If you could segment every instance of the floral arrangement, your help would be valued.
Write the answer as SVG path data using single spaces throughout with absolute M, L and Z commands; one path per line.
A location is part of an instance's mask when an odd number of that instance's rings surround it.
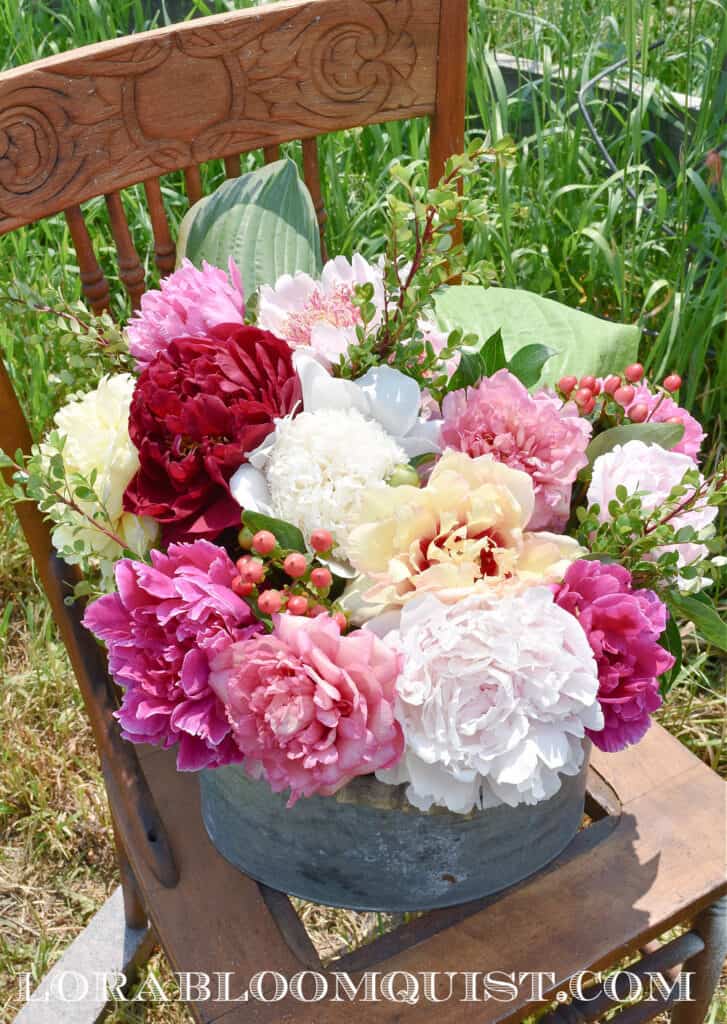
M 79 326 L 92 348 L 106 347 L 113 372 L 103 372 L 94 389 L 70 396 L 30 458 L 8 457 L 18 499 L 33 498 L 52 522 L 54 545 L 79 571 L 78 599 L 89 597 L 84 623 L 107 647 L 110 674 L 123 692 L 117 718 L 126 740 L 175 748 L 180 771 L 239 764 L 290 799 L 333 794 L 356 776 L 373 774 L 384 783 L 403 784 L 413 806 L 460 811 L 548 800 L 583 764 L 588 741 L 612 753 L 643 738 L 681 661 L 679 621 L 691 619 L 708 642 L 724 647 L 724 627 L 707 595 L 718 565 L 715 518 L 725 495 L 725 468 L 700 471 L 701 425 L 677 402 L 682 381 L 672 373 L 656 384 L 635 359 L 638 330 L 597 334 L 605 325 L 574 311 L 577 337 L 549 348 L 542 325 L 523 323 L 518 292 L 497 331 L 483 312 L 502 290 L 482 286 L 457 237 L 458 225 L 474 226 L 482 211 L 462 183 L 501 153 L 481 151 L 453 160 L 437 190 L 420 189 L 414 169 L 395 169 L 386 252 L 378 259 L 336 257 L 320 265 L 314 229 L 309 253 L 287 265 L 259 258 L 270 224 L 254 238 L 237 233 L 216 267 L 201 258 L 213 227 L 192 217 L 185 257 L 176 271 L 143 296 L 122 337 L 105 338 L 109 323 Z M 228 211 L 249 198 L 245 177 L 224 187 Z

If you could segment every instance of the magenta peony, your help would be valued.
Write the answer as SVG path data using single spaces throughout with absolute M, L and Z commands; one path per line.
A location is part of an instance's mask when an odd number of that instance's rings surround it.
M 489 454 L 499 461 L 528 474 L 532 478 L 535 495 L 535 508 L 528 525 L 529 530 L 563 531 L 569 516 L 571 489 L 578 472 L 587 462 L 585 452 L 591 433 L 590 423 L 579 416 L 574 403 L 564 403 L 544 390 L 531 395 L 520 381 L 507 370 L 503 369 L 481 381 L 477 387 L 452 392 L 445 397 L 442 405 L 443 421 L 441 437 L 442 446 L 465 452 L 473 457 Z
M 301 796 L 330 795 L 354 777 L 395 765 L 404 749 L 403 732 L 394 717 L 395 686 L 402 658 L 370 632 L 357 631 L 341 637 L 338 624 L 327 614 L 307 619 L 285 614 L 274 617 L 274 634 L 259 636 L 227 647 L 213 662 L 210 682 L 225 705 L 234 736 L 251 774 L 266 777 L 275 793 L 290 788 L 289 807 Z
M 656 594 L 649 590 L 632 590 L 630 572 L 620 565 L 580 559 L 569 566 L 562 584 L 556 588 L 556 603 L 575 616 L 586 634 L 596 658 L 599 680 L 599 698 L 606 722 L 603 731 L 588 732 L 595 745 L 606 752 L 615 752 L 639 741 L 650 727 L 650 715 L 661 706 L 658 677 L 672 667 L 675 658 L 657 643 L 667 621 L 667 610 Z
M 107 644 L 110 673 L 125 693 L 117 716 L 125 739 L 167 748 L 178 743 L 177 767 L 181 770 L 194 770 L 242 761 L 242 756 L 232 737 L 223 706 L 208 684 L 209 660 L 235 641 L 245 641 L 263 628 L 255 621 L 247 604 L 229 589 L 237 570 L 224 550 L 205 540 L 193 543 L 171 545 L 167 554 L 152 551 L 152 565 L 124 559 L 116 564 L 117 593 L 102 596 L 87 608 L 83 624 Z
M 662 392 L 653 392 L 645 380 L 635 386 L 635 392 L 633 400 L 626 408 L 627 413 L 637 404 L 644 404 L 649 411 L 647 422 L 680 422 L 684 427 L 684 433 L 680 441 L 671 449 L 689 456 L 694 462 L 698 462 L 698 456 L 705 434 L 697 420 L 681 407 L 670 397 Z
M 139 468 L 124 494 L 124 510 L 150 517 L 164 525 L 164 541 L 215 537 L 226 528 L 240 525 L 240 506 L 231 495 L 227 481 L 274 428 L 274 420 L 294 411 L 301 398 L 300 382 L 293 366 L 291 350 L 285 342 L 255 327 L 223 325 L 212 330 L 209 338 L 175 338 L 164 351 L 159 352 L 138 379 L 132 400 L 129 419 L 129 434 L 139 453 Z
M 147 291 L 141 298 L 141 308 L 135 312 L 127 327 L 127 335 L 131 354 L 136 358 L 138 367 L 142 369 L 151 361 L 158 351 L 165 349 L 172 340 L 182 337 L 206 337 L 211 329 L 221 324 L 243 324 L 245 311 L 242 283 L 239 271 L 231 257 L 229 263 L 229 276 L 221 269 L 211 266 L 204 261 L 200 271 L 185 257 L 180 268 L 160 282 L 160 289 Z

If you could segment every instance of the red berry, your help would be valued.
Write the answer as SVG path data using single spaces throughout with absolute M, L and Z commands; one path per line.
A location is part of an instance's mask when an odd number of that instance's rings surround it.
M 575 392 L 575 401 L 581 411 L 593 401 L 593 394 L 591 390 L 582 386 Z
M 579 387 L 582 388 L 586 388 L 594 394 L 597 394 L 600 387 L 595 377 L 591 375 L 580 378 Z
M 310 536 L 310 544 L 315 552 L 322 553 L 330 550 L 333 545 L 333 537 L 329 530 L 321 529 L 315 529 Z
M 629 411 L 628 416 L 631 421 L 635 423 L 640 423 L 645 421 L 649 413 L 649 410 L 647 405 L 643 403 L 635 403 Z
M 326 568 L 314 568 L 311 573 L 311 581 L 316 588 L 321 590 L 329 588 L 333 581 L 331 572 Z
M 607 395 L 613 396 L 617 390 L 621 387 L 622 381 L 620 376 L 612 375 L 606 379 L 603 390 Z
M 280 611 L 282 604 L 282 594 L 277 590 L 273 589 L 269 589 L 262 592 L 258 599 L 258 606 L 261 612 L 272 615 Z
M 633 363 L 625 368 L 624 375 L 629 383 L 636 383 L 640 381 L 644 375 L 644 369 L 641 363 Z
M 254 589 L 254 585 L 252 582 L 245 580 L 239 575 L 234 577 L 231 583 L 231 588 L 236 595 L 240 597 L 245 597 L 250 595 Z
M 616 402 L 626 408 L 633 400 L 635 396 L 635 390 L 632 386 L 629 385 L 620 387 L 615 391 L 613 396 Z
M 348 623 L 345 615 L 341 612 L 336 612 L 333 617 L 342 633 L 347 627 Z
M 564 397 L 568 398 L 578 382 L 576 376 L 563 376 L 558 382 L 558 389 Z
M 287 611 L 293 615 L 305 615 L 308 609 L 308 600 L 305 596 L 299 595 L 292 595 L 287 602 Z
M 308 613 L 310 617 L 315 617 L 322 614 L 328 614 L 328 608 L 321 604 L 317 604 L 312 606 Z
M 297 552 L 293 552 L 287 555 L 283 563 L 284 571 L 291 577 L 295 579 L 304 575 L 308 568 L 308 564 L 307 560 L 303 554 Z
M 670 374 L 663 380 L 663 385 L 666 390 L 670 392 L 674 392 L 678 391 L 682 384 L 682 378 L 677 374 Z
M 269 554 L 274 550 L 277 545 L 277 540 L 273 533 L 267 530 L 260 530 L 253 536 L 252 543 L 252 547 L 258 554 L 265 555 Z

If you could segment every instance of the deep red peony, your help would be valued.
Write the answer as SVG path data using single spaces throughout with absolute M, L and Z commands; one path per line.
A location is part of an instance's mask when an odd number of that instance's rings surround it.
M 139 452 L 140 468 L 123 495 L 125 510 L 154 518 L 163 525 L 165 542 L 198 537 L 215 538 L 223 529 L 240 523 L 240 508 L 229 492 L 228 481 L 233 472 L 245 461 L 245 454 L 258 446 L 273 429 L 275 419 L 291 413 L 302 396 L 288 345 L 270 333 L 252 326 L 222 325 L 213 329 L 208 338 L 177 338 L 156 355 L 139 377 L 130 407 L 129 434 Z

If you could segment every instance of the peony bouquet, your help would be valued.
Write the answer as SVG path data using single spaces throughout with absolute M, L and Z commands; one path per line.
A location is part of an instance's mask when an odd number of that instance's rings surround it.
M 330 795 L 361 774 L 400 786 L 416 808 L 461 811 L 547 800 L 583 765 L 586 738 L 607 752 L 641 740 L 681 662 L 680 624 L 691 618 L 707 642 L 724 646 L 724 629 L 707 595 L 717 565 L 714 519 L 724 495 L 724 470 L 704 476 L 699 467 L 703 430 L 678 402 L 679 376 L 649 381 L 637 359 L 638 328 L 606 323 L 530 294 L 481 284 L 483 269 L 470 266 L 457 234 L 485 215 L 467 184 L 491 153 L 454 159 L 437 190 L 421 189 L 413 169 L 395 169 L 384 254 L 321 261 L 310 200 L 288 160 L 230 182 L 188 214 L 184 253 L 176 271 L 144 295 L 119 344 L 107 346 L 116 362 L 91 391 L 71 396 L 28 462 L 14 461 L 19 489 L 42 503 L 61 556 L 79 566 L 79 596 L 90 596 L 84 623 L 106 646 L 110 673 L 122 692 L 117 718 L 126 740 L 176 748 L 178 769 L 191 771 L 236 763 L 294 801 L 314 794 Z M 259 218 L 240 216 L 255 204 L 255 175 L 286 183 L 286 217 L 265 206 Z M 294 245 L 286 237 L 293 204 L 300 218 Z

